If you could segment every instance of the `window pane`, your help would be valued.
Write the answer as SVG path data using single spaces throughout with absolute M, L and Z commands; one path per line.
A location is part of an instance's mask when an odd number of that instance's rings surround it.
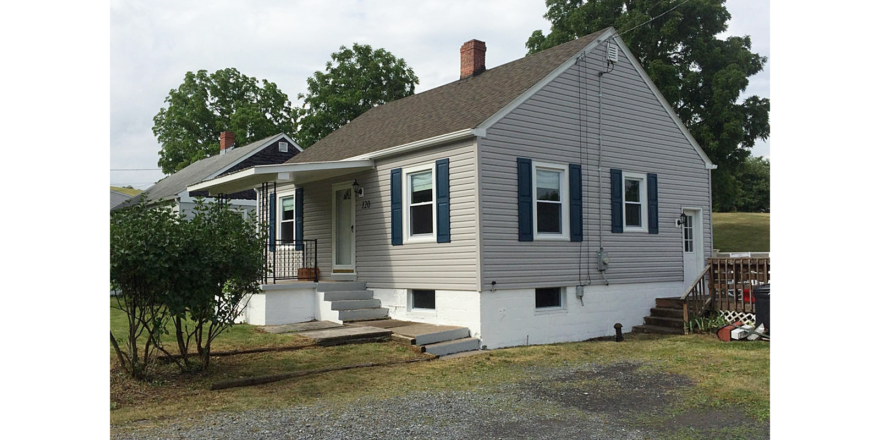
M 625 182 L 625 201 L 630 202 L 640 202 L 640 180 L 631 180 L 627 179 Z
M 293 232 L 294 222 L 290 221 L 291 222 L 281 222 L 281 241 L 293 241 Z
M 626 204 L 625 208 L 626 226 L 630 226 L 641 227 L 641 204 Z
M 536 308 L 561 307 L 561 288 L 538 288 L 535 295 Z
M 562 205 L 557 203 L 547 203 L 537 202 L 537 231 L 544 233 L 561 233 L 561 217 Z
M 424 172 L 410 174 L 411 203 L 415 203 L 432 202 L 432 171 L 426 171 Z
M 412 308 L 431 309 L 435 309 L 435 290 L 412 290 Z
M 431 234 L 433 231 L 433 204 L 428 205 L 414 206 L 410 207 L 411 220 L 410 224 L 411 228 L 411 235 L 420 234 Z
M 560 180 L 562 173 L 557 171 L 541 170 L 536 170 L 537 182 L 536 186 L 537 190 L 537 200 L 545 200 L 560 201 Z
M 282 213 L 282 220 L 292 220 L 294 217 L 294 202 L 293 197 L 288 197 L 281 199 Z

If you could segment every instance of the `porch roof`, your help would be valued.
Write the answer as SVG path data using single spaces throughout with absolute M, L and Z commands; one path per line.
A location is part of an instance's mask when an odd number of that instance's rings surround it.
M 345 161 L 315 162 L 309 163 L 289 163 L 270 165 L 260 165 L 192 185 L 186 188 L 190 191 L 208 191 L 211 196 L 222 194 L 229 194 L 258 187 L 263 183 L 276 181 L 281 182 L 290 182 L 299 185 L 309 182 L 340 176 L 374 168 L 373 160 L 349 160 Z

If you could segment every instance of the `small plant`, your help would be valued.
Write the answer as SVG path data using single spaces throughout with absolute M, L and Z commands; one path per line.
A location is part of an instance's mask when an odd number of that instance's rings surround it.
M 689 334 L 690 333 L 702 333 L 709 332 L 728 324 L 723 315 L 716 312 L 711 312 L 709 315 L 696 317 L 689 320 L 687 324 Z

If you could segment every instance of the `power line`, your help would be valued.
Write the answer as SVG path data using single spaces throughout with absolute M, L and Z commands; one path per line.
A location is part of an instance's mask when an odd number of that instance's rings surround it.
M 624 31 L 616 34 L 621 36 L 624 34 L 642 26 L 651 22 L 658 18 L 659 18 L 668 13 L 689 2 L 691 0 L 686 0 L 680 3 L 666 11 L 638 25 Z M 653 9 L 653 7 L 648 10 Z

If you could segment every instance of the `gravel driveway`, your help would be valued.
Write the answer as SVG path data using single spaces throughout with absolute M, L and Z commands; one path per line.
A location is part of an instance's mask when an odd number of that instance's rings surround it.
M 728 438 L 769 438 L 769 424 L 757 422 L 731 409 L 674 415 L 670 410 L 680 392 L 691 385 L 687 377 L 653 372 L 650 368 L 639 370 L 640 364 L 620 363 L 608 366 L 589 364 L 552 369 L 524 369 L 524 382 L 468 391 L 444 391 L 413 393 L 406 396 L 386 399 L 362 399 L 342 404 L 321 404 L 270 410 L 257 410 L 208 416 L 200 420 L 193 419 L 170 421 L 159 427 L 128 427 L 124 433 L 114 429 L 114 438 L 125 439 L 289 439 L 485 439 L 518 438 L 548 439 L 565 438 L 591 439 Z

